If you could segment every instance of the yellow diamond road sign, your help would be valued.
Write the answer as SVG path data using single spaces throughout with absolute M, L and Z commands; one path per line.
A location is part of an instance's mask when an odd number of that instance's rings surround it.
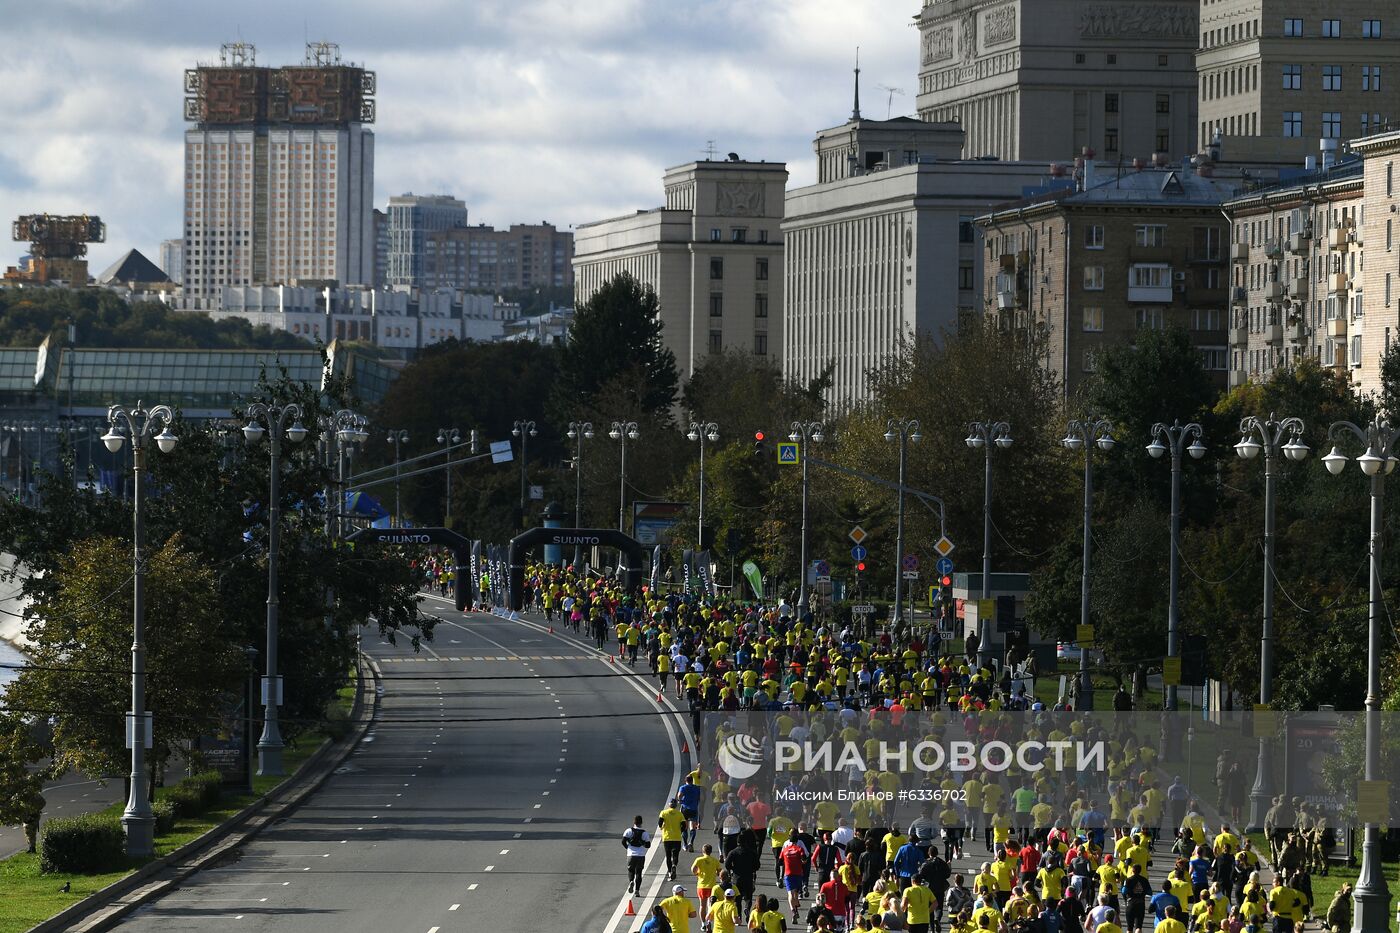
M 866 531 L 861 526 L 857 525 L 849 532 L 849 537 L 855 544 L 861 544 L 866 538 L 868 536 Z
M 956 546 L 946 536 L 942 536 L 933 546 L 934 551 L 941 557 L 947 557 Z

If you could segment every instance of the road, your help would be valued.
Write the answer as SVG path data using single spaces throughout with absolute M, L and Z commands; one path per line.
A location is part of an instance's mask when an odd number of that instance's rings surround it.
M 538 624 L 455 612 L 447 602 L 431 598 L 427 607 L 445 620 L 423 652 L 364 639 L 386 678 L 379 719 L 365 740 L 321 790 L 283 821 L 266 830 L 230 861 L 197 874 L 178 890 L 140 909 L 117 928 L 126 931 L 402 931 L 549 930 L 630 931 L 643 919 L 625 915 L 623 831 L 638 812 L 651 824 L 681 774 L 680 733 L 675 717 L 659 716 L 652 683 L 623 675 L 591 647 Z M 647 869 L 653 897 L 662 887 L 660 845 Z

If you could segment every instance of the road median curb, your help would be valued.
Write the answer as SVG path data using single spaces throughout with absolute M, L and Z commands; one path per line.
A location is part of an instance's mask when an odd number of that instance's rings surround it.
M 355 728 L 344 741 L 327 741 L 288 778 L 228 820 L 186 844 L 32 927 L 27 933 L 101 933 L 143 905 L 177 888 L 183 881 L 255 838 L 262 830 L 291 813 L 323 784 L 354 750 L 367 733 L 378 713 L 381 672 L 373 659 L 363 655 L 351 717 Z M 365 672 L 373 678 L 372 688 L 367 688 Z

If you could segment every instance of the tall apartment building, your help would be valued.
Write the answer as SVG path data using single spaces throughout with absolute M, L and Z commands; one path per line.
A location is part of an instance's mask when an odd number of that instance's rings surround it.
M 818 184 L 788 191 L 782 227 L 785 249 L 782 365 L 787 378 L 808 382 L 834 363 L 830 404 L 839 411 L 869 399 L 866 372 L 888 362 L 907 338 L 938 335 L 956 327 L 961 313 L 975 313 L 980 306 L 981 257 L 973 218 L 1047 180 L 1045 162 L 959 161 L 964 136 L 959 126 L 904 118 L 882 121 L 861 119 L 858 112 L 846 124 L 819 132 L 813 142 L 818 164 Z
M 223 46 L 218 65 L 201 65 L 185 72 L 185 117 L 196 124 L 185 136 L 184 266 L 182 308 L 216 308 L 222 287 L 285 283 L 297 280 L 332 280 L 346 285 L 372 282 L 375 246 L 373 220 L 373 136 L 375 73 L 341 62 L 338 47 L 328 43 L 308 44 L 304 64 L 274 68 L 255 65 L 255 48 L 242 42 Z
M 434 232 L 425 236 L 423 258 L 423 284 L 428 287 L 446 287 L 488 290 L 573 286 L 574 237 L 571 232 L 558 230 L 551 224 L 543 222 L 535 225 L 512 225 L 509 229 L 499 230 L 483 225 Z
M 426 240 L 430 234 L 468 226 L 468 210 L 463 202 L 449 195 L 416 195 L 410 193 L 390 198 L 388 208 L 388 228 L 389 248 L 386 260 L 386 283 L 390 285 L 422 286 L 427 284 L 424 279 L 424 261 Z
M 1107 347 L 1131 342 L 1139 331 L 1177 326 L 1186 330 L 1200 351 L 1206 367 L 1224 388 L 1226 377 L 1227 272 L 1229 227 L 1219 205 L 1234 192 L 1235 184 L 1201 176 L 1182 167 L 1165 166 L 1122 173 L 1093 165 L 1085 162 L 1082 190 L 1055 191 L 1005 206 L 977 219 L 985 241 L 985 309 L 1004 326 L 1021 329 L 1034 325 L 1048 336 L 1046 367 L 1060 376 L 1066 396 L 1073 396 L 1096 369 L 1098 356 Z
M 1199 0 L 925 0 L 915 22 L 921 34 L 918 111 L 923 120 L 960 122 L 966 134 L 964 158 L 994 155 L 1007 160 L 1051 160 L 1092 148 L 1105 163 L 1149 157 L 1155 151 L 1181 156 L 1192 144 L 1196 123 L 1196 49 Z
M 180 284 L 183 278 L 184 266 L 184 241 L 180 239 L 168 239 L 160 242 L 158 254 L 158 265 L 174 283 Z
M 375 208 L 372 212 L 372 221 L 374 232 L 375 245 L 373 287 L 382 289 L 387 283 L 388 254 L 390 246 L 388 213 Z
M 748 162 L 736 157 L 728 161 L 700 161 L 668 169 L 664 177 L 665 207 L 576 227 L 574 245 L 575 301 L 580 306 L 605 282 L 624 270 L 656 290 L 660 302 L 664 342 L 675 354 L 682 378 L 688 377 L 707 354 L 732 349 L 777 361 L 782 347 L 784 267 L 783 231 L 784 190 L 788 174 L 784 163 Z
M 1377 133 L 1400 113 L 1400 42 L 1400 10 L 1369 0 L 1330 0 L 1322 4 L 1300 0 L 1201 0 L 1200 48 L 1195 57 L 1199 74 L 1199 141 L 1203 147 L 1218 131 L 1222 136 L 1263 137 L 1274 155 L 1300 164 L 1320 139 L 1337 140 Z
M 1394 270 L 1383 230 L 1368 241 L 1367 216 L 1391 226 L 1385 198 L 1378 206 L 1376 186 L 1368 186 L 1368 166 L 1357 157 L 1293 180 L 1254 191 L 1224 204 L 1232 222 L 1231 362 L 1230 385 L 1268 378 L 1308 357 L 1357 381 L 1376 372 L 1381 353 L 1398 323 L 1383 281 L 1373 283 L 1375 315 L 1368 315 L 1364 246 L 1374 244 L 1373 264 L 1378 279 Z M 1389 134 L 1392 148 L 1397 134 Z

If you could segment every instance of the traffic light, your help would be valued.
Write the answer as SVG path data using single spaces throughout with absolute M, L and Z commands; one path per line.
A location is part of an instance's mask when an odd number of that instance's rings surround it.
M 949 575 L 943 575 L 940 580 L 941 586 L 946 588 L 951 587 L 952 583 L 952 577 Z
M 755 431 L 754 438 L 754 442 L 753 453 L 755 457 L 762 458 L 766 456 L 767 448 L 764 431 Z
M 863 561 L 858 561 L 855 566 L 855 570 L 858 572 L 864 572 L 866 569 L 866 563 Z

